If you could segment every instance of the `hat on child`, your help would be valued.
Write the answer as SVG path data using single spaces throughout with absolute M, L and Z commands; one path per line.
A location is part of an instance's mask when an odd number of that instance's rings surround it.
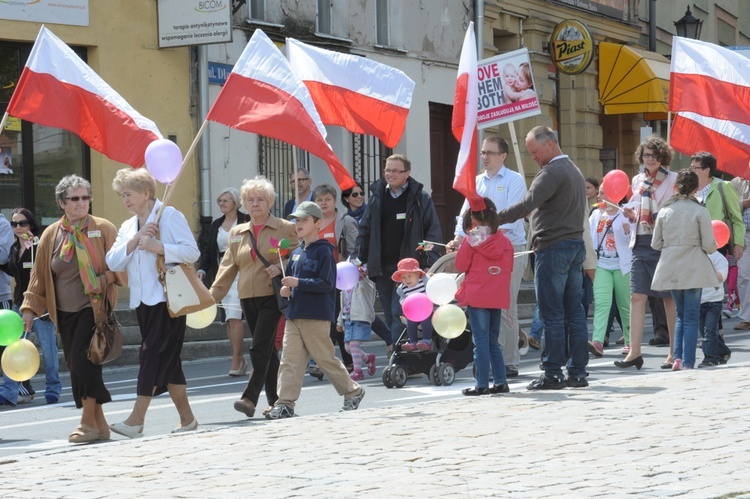
M 301 202 L 294 212 L 287 217 L 287 218 L 291 220 L 297 218 L 304 218 L 310 216 L 314 217 L 318 219 L 323 219 L 322 209 L 315 203 L 311 201 L 305 201 Z
M 397 268 L 398 270 L 392 274 L 392 279 L 397 282 L 402 282 L 402 277 L 403 273 L 412 272 L 419 272 L 422 277 L 426 273 L 419 267 L 419 263 L 416 259 L 412 258 L 406 258 L 399 261 Z

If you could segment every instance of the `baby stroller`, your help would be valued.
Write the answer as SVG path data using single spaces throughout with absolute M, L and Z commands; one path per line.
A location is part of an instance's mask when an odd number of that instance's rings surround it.
M 444 385 L 449 387 L 454 381 L 456 372 L 464 368 L 473 361 L 473 345 L 471 332 L 468 328 L 456 338 L 448 340 L 436 334 L 432 337 L 437 349 L 429 351 L 416 351 L 408 352 L 402 349 L 403 344 L 407 341 L 405 327 L 396 344 L 388 365 L 383 371 L 382 382 L 386 388 L 402 388 L 406 383 L 409 372 L 420 372 L 427 375 L 431 383 L 436 386 Z M 456 253 L 449 253 L 440 258 L 429 270 L 429 274 L 442 273 L 454 274 L 458 284 L 463 280 L 463 274 L 456 273 L 454 262 Z

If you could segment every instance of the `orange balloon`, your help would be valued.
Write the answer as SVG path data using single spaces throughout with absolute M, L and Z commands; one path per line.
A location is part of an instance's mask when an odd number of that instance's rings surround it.
M 615 203 L 617 203 L 626 196 L 627 196 L 631 189 L 630 180 L 625 172 L 621 170 L 612 170 L 605 175 L 602 181 L 602 189 L 609 200 Z
M 713 220 L 712 223 L 713 231 L 717 246 L 720 248 L 724 246 L 729 242 L 730 236 L 730 232 L 729 228 L 725 222 L 718 220 Z

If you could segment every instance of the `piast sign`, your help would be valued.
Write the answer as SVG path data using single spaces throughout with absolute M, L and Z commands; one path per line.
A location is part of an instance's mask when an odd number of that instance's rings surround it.
M 554 64 L 560 72 L 570 75 L 579 74 L 586 70 L 593 58 L 593 43 L 592 36 L 586 25 L 576 20 L 569 19 L 563 21 L 556 26 L 550 37 L 550 55 Z

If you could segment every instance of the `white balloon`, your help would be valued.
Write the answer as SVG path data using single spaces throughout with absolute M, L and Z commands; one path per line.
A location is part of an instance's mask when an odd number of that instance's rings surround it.
M 210 325 L 216 317 L 217 313 L 217 305 L 214 304 L 207 308 L 196 312 L 191 313 L 186 316 L 186 321 L 188 326 L 194 329 L 202 329 Z
M 429 279 L 426 288 L 426 293 L 429 299 L 436 305 L 444 305 L 449 303 L 454 300 L 458 287 L 454 276 L 450 274 L 440 273 L 441 274 L 436 274 Z

